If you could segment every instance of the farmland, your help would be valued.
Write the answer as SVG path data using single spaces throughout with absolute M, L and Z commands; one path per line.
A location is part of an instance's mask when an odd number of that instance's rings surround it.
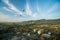
M 39 34 L 36 34 L 34 33 L 34 29 L 38 30 L 38 31 L 41 30 L 41 33 L 43 35 L 43 34 L 48 34 L 49 32 L 51 32 L 51 37 L 48 38 L 46 38 L 46 40 L 60 40 L 60 19 L 55 19 L 55 20 L 45 20 L 44 18 L 43 20 L 31 20 L 31 21 L 24 21 L 24 22 L 2 22 L 0 23 L 0 38 L 1 40 L 10 40 L 14 38 L 14 36 L 16 36 L 17 35 L 18 37 L 20 37 L 20 38 L 22 37 L 25 38 L 26 40 L 40 40 L 41 39 L 41 40 L 44 40 L 45 38 L 42 39 L 42 37 L 40 38 Z M 37 38 L 38 37 L 38 39 Z M 37 32 L 37 31 L 36 31 Z M 18 34 L 19 33 L 19 34 Z M 18 35 L 17 34 L 18 34 Z M 27 35 L 28 34 L 28 35 Z M 35 35 L 35 36 L 34 35 Z M 39 36 L 39 37 L 38 36 Z M 39 38 L 40 38 L 40 39 Z

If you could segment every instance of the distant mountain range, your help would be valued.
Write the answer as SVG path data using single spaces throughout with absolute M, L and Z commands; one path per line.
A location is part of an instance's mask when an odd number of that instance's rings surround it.
M 13 24 L 11 23 L 16 24 L 21 24 L 19 25 L 23 24 L 25 25 L 26 24 L 60 24 L 60 19 L 53 19 L 45 20 L 47 19 L 43 19 L 39 20 L 34 20 L 21 22 L 4 22 L 2 23 Z
M 43 19 L 39 20 L 35 20 L 27 21 L 21 22 L 21 24 L 60 24 L 60 19 L 53 19 L 45 20 L 47 19 Z

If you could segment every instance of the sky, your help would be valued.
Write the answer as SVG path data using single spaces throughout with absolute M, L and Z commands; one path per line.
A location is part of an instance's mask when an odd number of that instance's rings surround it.
M 60 0 L 0 0 L 0 22 L 19 22 L 24 21 L 33 20 L 46 19 L 56 19 L 60 18 Z

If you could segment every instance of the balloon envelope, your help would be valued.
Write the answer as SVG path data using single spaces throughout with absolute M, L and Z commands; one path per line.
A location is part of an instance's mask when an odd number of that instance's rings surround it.
M 23 10 L 22 8 L 22 12 L 25 12 L 24 8 Z

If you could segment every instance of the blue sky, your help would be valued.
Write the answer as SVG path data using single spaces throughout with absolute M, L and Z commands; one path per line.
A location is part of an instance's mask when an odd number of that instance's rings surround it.
M 18 22 L 23 21 L 32 20 L 45 19 L 56 19 L 60 18 L 60 0 L 0 0 L 0 22 Z M 23 9 L 24 11 L 25 12 L 22 11 Z

